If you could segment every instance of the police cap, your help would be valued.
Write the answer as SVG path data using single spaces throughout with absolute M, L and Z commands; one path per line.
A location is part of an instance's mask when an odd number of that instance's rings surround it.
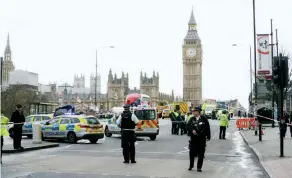
M 194 113 L 196 111 L 201 112 L 202 110 L 200 106 L 198 106 L 194 108 L 193 111 Z
M 17 108 L 19 109 L 23 107 L 22 106 L 21 104 L 17 104 L 16 107 Z
M 126 104 L 122 107 L 125 109 L 129 109 L 130 107 L 130 105 L 128 104 Z

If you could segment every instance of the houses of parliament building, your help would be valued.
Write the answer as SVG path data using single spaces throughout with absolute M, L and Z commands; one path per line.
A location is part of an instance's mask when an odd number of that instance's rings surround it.
M 123 73 L 119 78 L 110 68 L 108 75 L 107 90 L 106 94 L 101 93 L 100 90 L 101 85 L 100 81 L 100 74 L 95 80 L 95 76 L 91 75 L 90 78 L 90 87 L 88 88 L 85 87 L 85 76 L 83 75 L 80 76 L 76 75 L 74 77 L 74 83 L 75 84 L 71 85 L 67 83 L 57 86 L 54 84 L 48 85 L 46 93 L 48 95 L 49 101 L 45 102 L 59 103 L 60 105 L 65 104 L 74 104 L 82 110 L 94 107 L 95 103 L 95 97 L 96 95 L 97 107 L 102 109 L 107 111 L 113 107 L 118 107 L 124 105 L 125 101 L 127 95 L 133 93 L 139 93 L 149 95 L 151 98 L 151 103 L 155 106 L 162 102 L 166 101 L 170 103 L 175 100 L 174 94 L 173 90 L 171 94 L 167 94 L 159 92 L 159 73 L 153 72 L 152 76 L 146 74 L 141 71 L 140 76 L 140 89 L 135 88 L 130 90 L 129 85 L 129 77 L 128 73 L 121 72 Z M 12 60 L 12 53 L 11 51 L 9 35 L 7 37 L 7 41 L 4 53 L 2 80 L 4 83 L 8 83 L 10 74 L 11 72 L 15 71 L 15 67 Z M 40 84 L 37 84 L 38 90 L 41 91 L 43 90 Z

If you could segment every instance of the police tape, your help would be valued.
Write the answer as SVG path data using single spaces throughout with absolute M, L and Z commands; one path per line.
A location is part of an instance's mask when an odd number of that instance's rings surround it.
M 269 120 L 279 123 L 282 122 L 271 118 L 270 118 L 260 115 L 255 114 L 253 113 L 249 113 L 248 111 L 248 114 L 250 114 L 256 117 L 259 117 Z M 292 123 L 287 123 L 287 125 L 292 126 Z M 235 107 L 230 107 L 233 108 L 235 109 Z M 254 120 L 254 122 L 255 122 L 255 121 Z

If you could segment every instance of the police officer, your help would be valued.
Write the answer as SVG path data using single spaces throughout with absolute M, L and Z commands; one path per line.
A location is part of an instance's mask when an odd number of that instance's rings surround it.
M 212 111 L 212 120 L 215 120 L 216 118 L 216 112 L 214 108 Z
M 200 115 L 201 110 L 202 111 L 201 107 L 195 107 L 193 114 L 195 116 L 191 118 L 187 124 L 187 128 L 191 135 L 191 138 L 189 142 L 189 153 L 190 165 L 188 170 L 192 170 L 194 166 L 194 161 L 196 156 L 198 157 L 197 168 L 197 172 L 202 172 L 202 169 L 204 156 L 206 144 L 206 140 L 210 140 L 210 126 L 208 120 L 205 116 Z
M 1 134 L 0 132 L 1 136 L 1 165 L 2 163 L 2 155 L 3 151 L 2 153 L 3 150 L 4 140 L 3 136 L 9 136 L 9 132 L 8 132 L 6 127 L 7 127 L 9 119 L 8 121 L 8 118 L 3 115 L 1 115 Z
M 129 163 L 129 158 L 131 161 L 131 163 L 136 163 L 135 156 L 135 144 L 136 140 L 135 131 L 135 127 L 138 123 L 139 121 L 137 117 L 133 114 L 130 111 L 130 105 L 126 105 L 125 104 L 123 113 L 120 115 L 117 121 L 118 126 L 121 128 L 121 145 L 123 149 L 124 162 L 122 163 Z
M 172 134 L 177 134 L 177 136 L 179 131 L 178 126 L 179 126 L 177 121 L 180 119 L 178 119 L 179 117 L 179 110 L 173 110 L 175 111 L 170 114 L 170 115 L 172 123 L 172 127 L 171 130 Z
M 25 121 L 25 118 L 22 109 L 22 105 L 18 104 L 16 106 L 16 110 L 12 113 L 11 120 L 14 124 L 13 129 L 14 133 L 13 138 L 13 143 L 14 149 L 22 150 L 25 149 L 21 146 L 22 134 L 22 128 Z
M 225 109 L 220 116 L 219 118 L 220 122 L 220 126 L 219 139 L 225 139 L 226 128 L 227 128 L 229 123 L 228 118 L 226 114 L 227 114 L 227 112 Z

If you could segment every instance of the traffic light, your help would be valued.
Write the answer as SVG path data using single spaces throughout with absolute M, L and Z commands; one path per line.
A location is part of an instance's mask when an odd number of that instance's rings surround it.
M 274 85 L 280 85 L 281 81 L 280 83 L 280 62 L 279 57 L 274 57 L 273 60 L 274 58 L 273 69 L 273 81 Z
M 280 65 L 281 73 L 281 84 L 283 88 L 284 88 L 288 87 L 289 77 L 289 69 L 288 62 L 288 58 L 287 56 L 283 56 L 281 60 L 281 67 Z

